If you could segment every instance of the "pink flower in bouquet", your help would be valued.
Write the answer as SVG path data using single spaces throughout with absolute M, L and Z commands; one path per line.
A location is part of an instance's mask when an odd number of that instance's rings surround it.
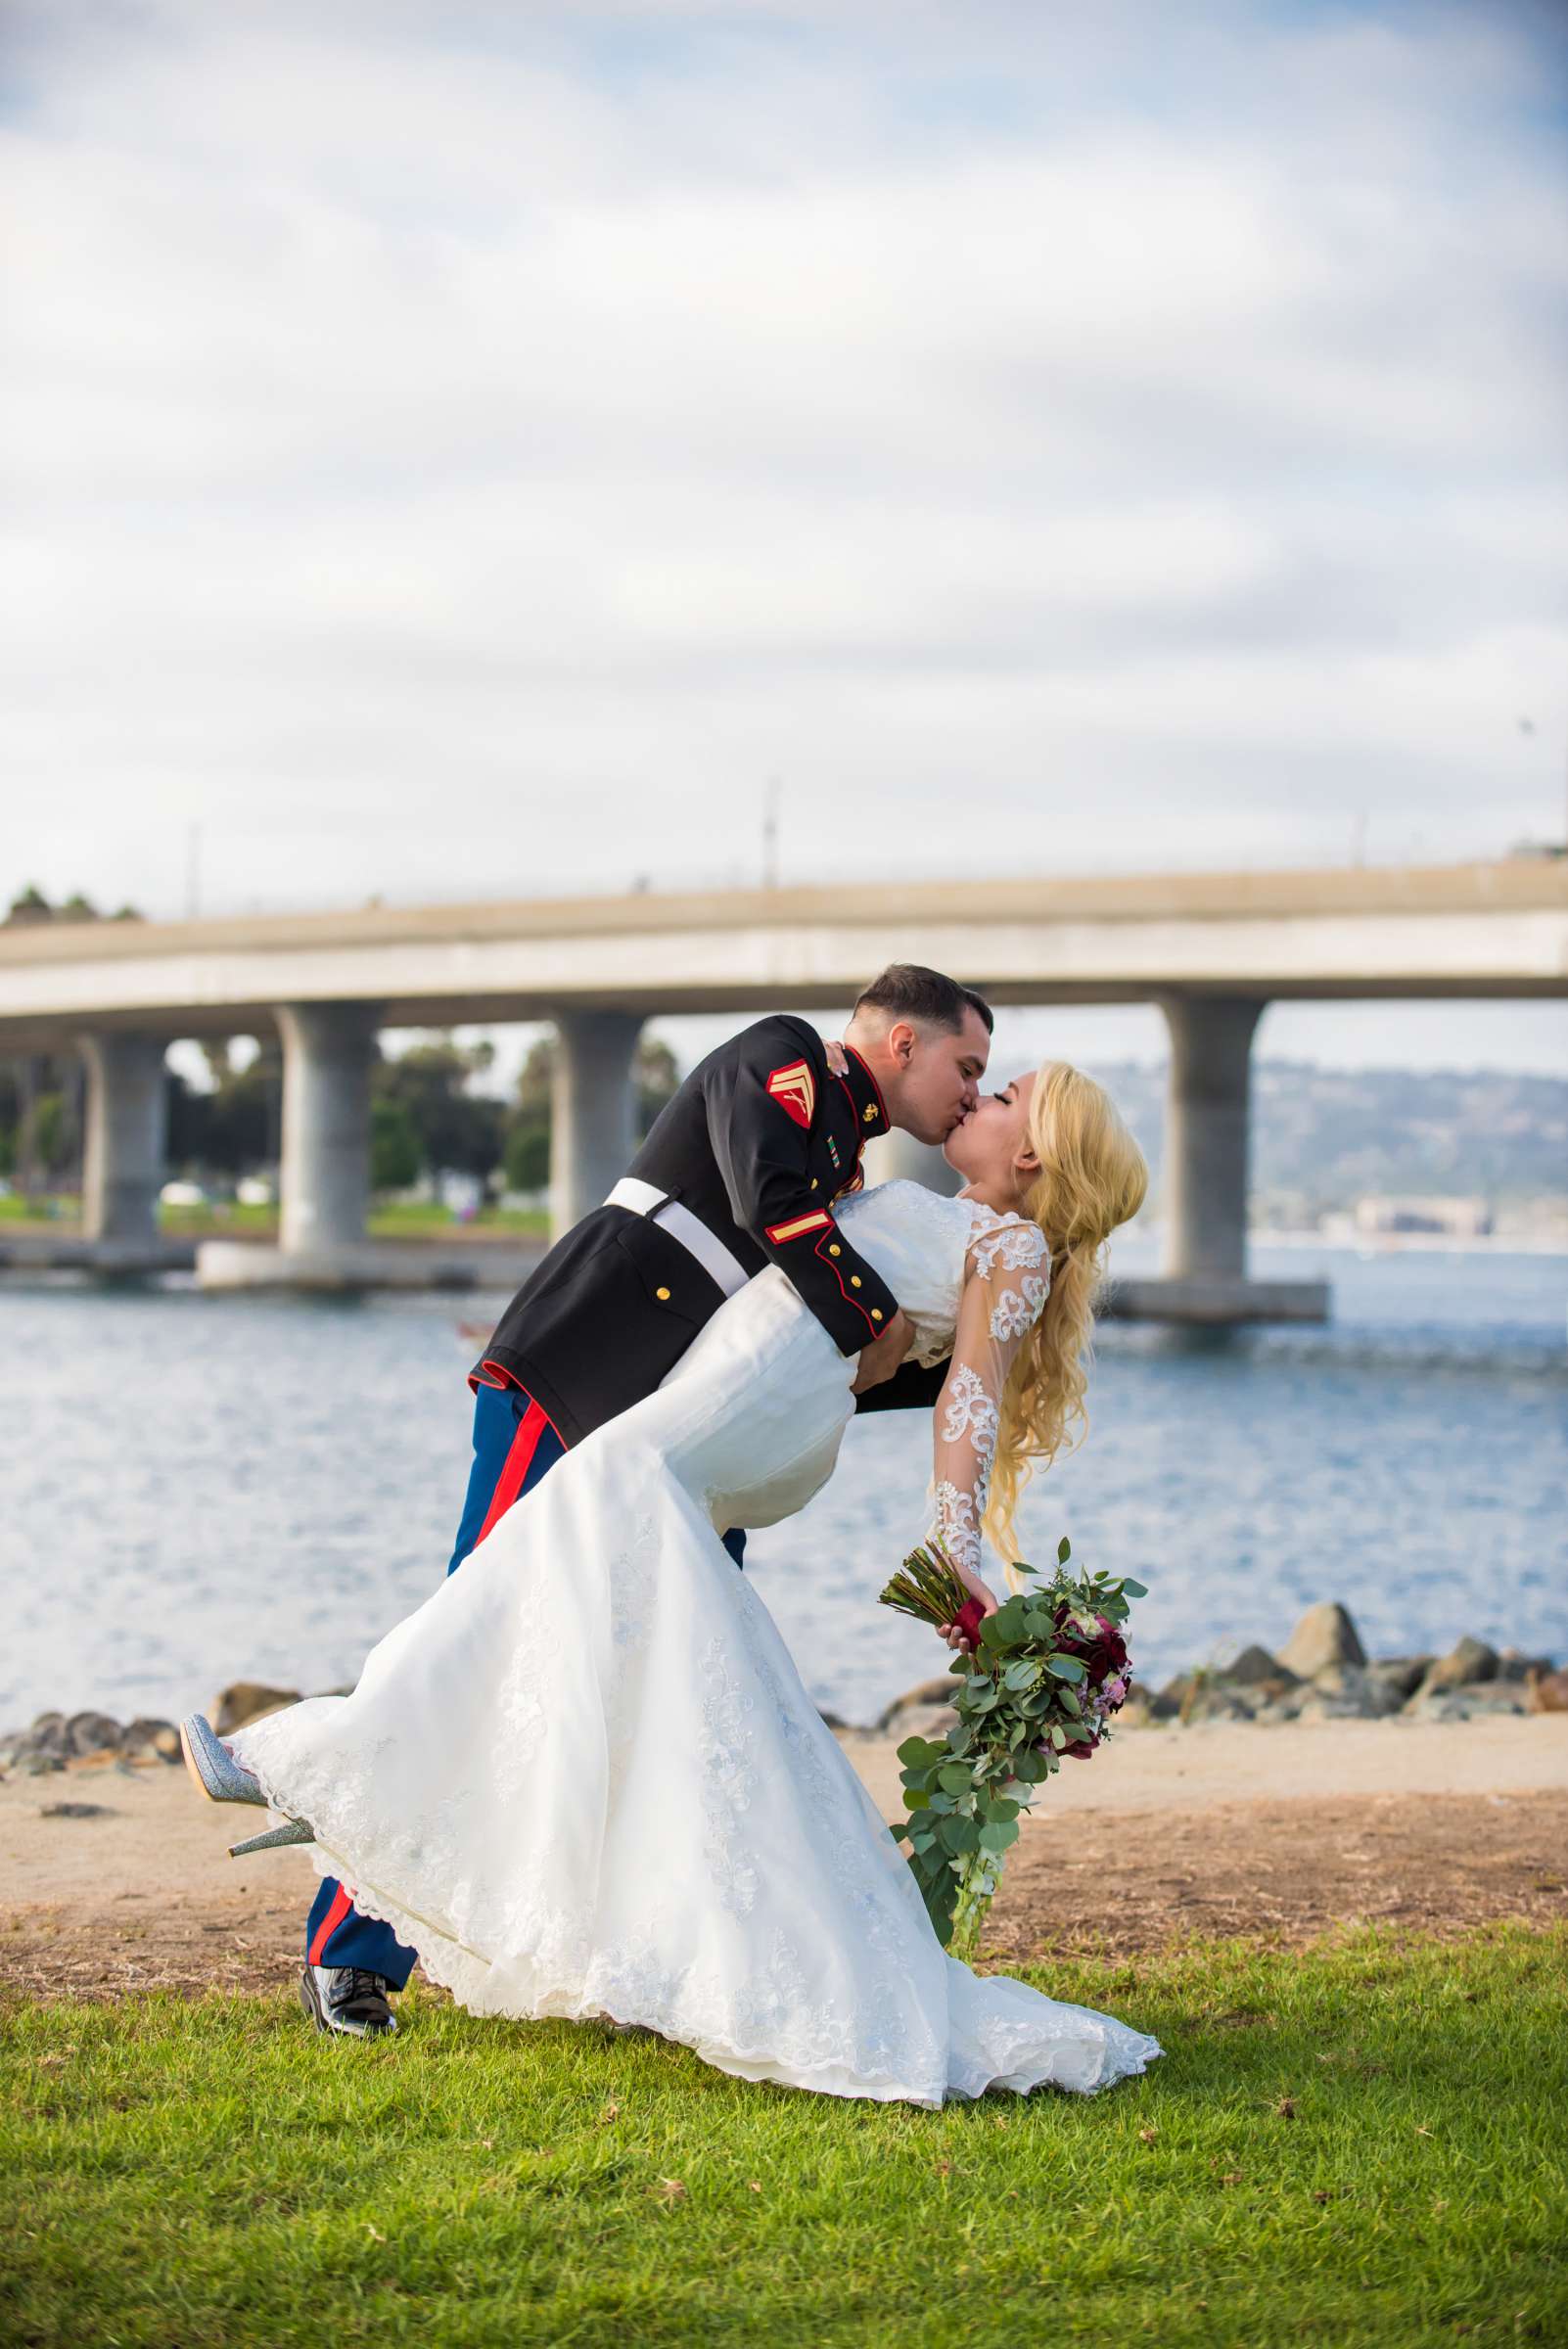
M 1057 1639 L 1061 1652 L 1084 1661 L 1088 1683 L 1097 1690 L 1114 1674 L 1123 1674 L 1129 1662 L 1128 1651 L 1121 1631 L 1104 1617 L 1093 1617 L 1096 1630 L 1089 1635 L 1077 1630 Z M 1053 1618 L 1059 1631 L 1072 1612 L 1064 1603 L 1056 1608 Z

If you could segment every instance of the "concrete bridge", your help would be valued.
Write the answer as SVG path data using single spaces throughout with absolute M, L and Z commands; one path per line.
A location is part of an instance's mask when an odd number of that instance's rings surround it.
M 279 1250 L 212 1244 L 201 1252 L 204 1279 L 279 1278 L 303 1285 L 374 1281 L 385 1253 L 367 1249 L 369 1080 L 380 1028 L 549 1019 L 558 1030 L 551 1195 L 561 1228 L 605 1195 L 632 1150 L 631 1060 L 643 1021 L 657 1013 L 842 1008 L 885 960 L 919 959 L 963 977 L 999 1005 L 1158 1001 L 1172 1030 L 1163 1288 L 1148 1310 L 1213 1321 L 1324 1311 L 1320 1284 L 1249 1284 L 1245 1251 L 1251 1036 L 1270 999 L 1568 996 L 1568 863 L 1522 859 L 1449 867 L 820 887 L 691 896 L 655 895 L 351 911 L 182 923 L 22 924 L 0 928 L 0 1053 L 80 1046 L 88 1072 L 85 1234 L 115 1264 L 155 1256 L 157 1195 L 164 1173 L 163 1055 L 177 1037 L 277 1031 L 285 1057 Z

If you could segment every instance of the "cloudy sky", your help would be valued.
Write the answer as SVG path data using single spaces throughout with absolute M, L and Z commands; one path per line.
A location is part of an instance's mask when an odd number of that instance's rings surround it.
M 1568 794 L 1567 19 L 1547 4 L 1264 5 L 1262 0 L 10 0 L 0 94 L 0 198 L 5 203 L 3 724 L 7 802 L 0 879 L 182 912 L 194 878 L 204 911 L 755 879 L 765 787 L 776 777 L 783 879 L 1452 859 L 1563 833 Z M 1276 1012 L 1269 1045 L 1343 1058 L 1486 1059 L 1568 1070 L 1568 1014 L 1561 1007 Z

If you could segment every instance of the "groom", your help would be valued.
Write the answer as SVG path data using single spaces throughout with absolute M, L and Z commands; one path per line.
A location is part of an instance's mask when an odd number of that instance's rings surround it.
M 858 1358 L 853 1389 L 862 1409 L 934 1403 L 946 1367 L 899 1369 L 912 1334 L 896 1299 L 833 1219 L 834 1202 L 861 1186 L 864 1143 L 894 1127 L 940 1145 L 975 1105 L 989 1054 L 992 1014 L 978 993 L 921 965 L 892 964 L 858 996 L 841 1050 L 828 1048 L 807 1022 L 782 1014 L 761 1020 L 707 1057 L 671 1098 L 610 1197 L 555 1244 L 506 1310 L 469 1382 L 475 1394 L 474 1461 L 449 1574 L 573 1444 L 654 1392 L 723 1300 L 770 1263 L 783 1270 L 845 1356 Z M 405 1984 L 415 1958 L 385 1925 L 357 1914 L 347 1888 L 323 1878 L 308 1919 L 300 2001 L 320 2030 L 366 2038 L 396 2030 L 390 1998 Z M 738 1567 L 743 1563 L 744 1533 L 723 1537 Z

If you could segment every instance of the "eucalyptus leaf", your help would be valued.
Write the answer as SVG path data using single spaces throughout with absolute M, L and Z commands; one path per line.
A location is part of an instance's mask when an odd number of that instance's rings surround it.
M 999 1852 L 1007 1849 L 1018 1840 L 1019 1830 L 1016 1821 L 998 1820 L 987 1823 L 980 1831 L 980 1845 L 988 1851 Z

